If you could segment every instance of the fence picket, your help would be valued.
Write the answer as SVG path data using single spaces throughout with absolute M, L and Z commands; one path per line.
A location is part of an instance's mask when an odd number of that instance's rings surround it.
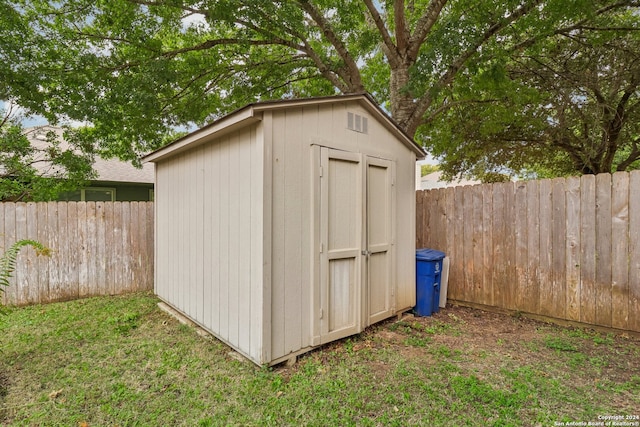
M 612 326 L 621 329 L 627 329 L 628 322 L 629 307 L 627 303 L 629 299 L 629 285 L 628 281 L 629 261 L 628 257 L 629 251 L 629 173 L 619 172 L 612 175 L 612 186 L 616 189 L 612 193 L 612 198 L 611 202 L 612 212 L 611 248 L 612 272 L 611 304 L 612 310 Z
M 50 302 L 104 294 L 118 294 L 135 290 L 153 290 L 153 202 L 137 202 L 136 216 L 122 215 L 123 210 L 129 211 L 130 202 L 54 202 L 20 203 L 0 202 L 0 245 L 3 251 L 20 239 L 34 239 L 53 250 L 51 257 L 37 257 L 33 249 L 25 248 L 20 252 L 16 272 L 4 297 L 4 303 L 15 305 Z M 129 235 L 136 235 L 134 240 Z M 135 276 L 136 283 L 131 282 Z
M 640 197 L 640 171 L 547 180 L 449 188 L 444 190 L 424 190 L 416 197 L 423 211 L 416 214 L 424 220 L 417 222 L 417 242 L 428 242 L 430 247 L 443 248 L 451 260 L 448 291 L 450 300 L 484 305 L 595 325 L 640 332 Z M 441 230 L 426 237 L 424 232 L 435 228 Z M 432 209 L 436 200 L 438 205 L 437 212 Z

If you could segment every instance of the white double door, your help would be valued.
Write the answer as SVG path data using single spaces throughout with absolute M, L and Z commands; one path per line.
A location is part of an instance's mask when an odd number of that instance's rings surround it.
M 318 287 L 315 304 L 316 329 L 321 344 L 360 332 L 365 327 L 393 315 L 394 305 L 394 244 L 394 162 L 384 159 L 322 147 L 315 147 L 319 166 L 318 181 L 315 186 L 317 193 L 315 199 L 319 206 L 316 210 L 320 248 L 318 256 Z

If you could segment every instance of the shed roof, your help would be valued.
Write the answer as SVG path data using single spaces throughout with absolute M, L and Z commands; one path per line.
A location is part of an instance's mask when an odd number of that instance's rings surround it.
M 261 113 L 268 110 L 273 110 L 318 104 L 323 104 L 340 102 L 357 101 L 407 147 L 416 153 L 419 158 L 424 158 L 426 152 L 408 135 L 397 124 L 373 99 L 369 94 L 365 93 L 358 94 L 329 96 L 300 99 L 290 99 L 265 101 L 249 104 L 161 148 L 150 153 L 142 158 L 142 162 L 155 162 L 172 156 L 193 146 L 215 137 L 261 120 Z

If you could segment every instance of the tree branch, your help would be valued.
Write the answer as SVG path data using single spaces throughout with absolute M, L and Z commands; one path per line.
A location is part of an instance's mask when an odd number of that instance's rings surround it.
M 406 21 L 404 6 L 404 0 L 394 0 L 394 17 L 395 27 L 396 43 L 398 51 L 403 55 L 406 51 L 409 45 L 410 32 L 407 28 Z
M 400 55 L 397 48 L 392 39 L 381 17 L 372 0 L 363 0 L 379 33 L 382 37 L 384 50 L 390 65 L 393 68 L 399 66 L 400 62 Z
M 414 32 L 409 41 L 407 55 L 412 61 L 416 60 L 421 46 L 433 27 L 437 21 L 444 6 L 447 4 L 448 0 L 432 0 L 427 7 L 424 13 L 418 21 Z
M 572 25 L 558 29 L 549 34 L 540 36 L 532 37 L 519 43 L 512 48 L 511 51 L 521 50 L 531 46 L 541 39 L 553 35 L 565 34 L 577 29 L 581 29 L 585 23 L 589 22 L 591 18 L 586 18 Z M 623 7 L 640 7 L 640 2 L 626 0 L 605 6 L 595 12 L 595 16 L 602 15 L 612 10 Z
M 543 1 L 541 0 L 531 0 L 521 6 L 501 21 L 493 23 L 482 35 L 476 42 L 465 51 L 451 64 L 447 70 L 438 80 L 436 85 L 440 87 L 445 87 L 451 84 L 458 73 L 467 61 L 478 52 L 479 48 L 501 30 L 528 13 Z M 424 114 L 432 104 L 433 100 L 429 94 L 425 94 L 420 98 L 406 124 L 406 130 L 410 135 L 414 134 Z
M 344 44 L 332 28 L 330 24 L 324 17 L 319 10 L 314 7 L 308 0 L 298 0 L 298 3 L 304 11 L 308 13 L 321 30 L 323 34 L 335 49 L 340 57 L 344 62 L 348 72 L 343 78 L 348 88 L 347 93 L 363 92 L 364 88 L 361 80 L 359 68 Z

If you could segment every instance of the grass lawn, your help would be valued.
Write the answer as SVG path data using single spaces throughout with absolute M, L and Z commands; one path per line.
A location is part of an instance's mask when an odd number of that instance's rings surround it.
M 238 360 L 227 346 L 214 339 L 198 335 L 192 327 L 182 325 L 157 308 L 157 299 L 148 293 L 118 297 L 105 297 L 15 309 L 1 319 L 0 388 L 0 425 L 87 426 L 114 426 L 313 425 L 404 426 L 411 425 L 452 426 L 552 426 L 572 422 L 598 422 L 602 416 L 623 416 L 633 425 L 640 414 L 640 339 L 599 333 L 589 330 L 558 327 L 544 323 L 460 307 L 448 308 L 429 318 L 395 318 L 368 329 L 363 334 L 325 346 L 302 357 L 294 367 L 260 368 L 245 360 Z

